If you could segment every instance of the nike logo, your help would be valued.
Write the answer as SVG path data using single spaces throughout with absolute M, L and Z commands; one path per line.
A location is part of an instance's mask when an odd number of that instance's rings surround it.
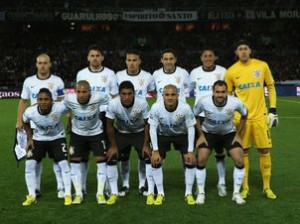
M 30 88 L 34 88 L 36 86 L 34 85 L 32 86 L 30 86 Z
M 162 81 L 157 81 L 159 83 Z
M 239 76 L 237 77 L 235 78 L 238 79 L 241 77 Z
M 197 80 L 200 80 L 202 78 L 197 78 Z

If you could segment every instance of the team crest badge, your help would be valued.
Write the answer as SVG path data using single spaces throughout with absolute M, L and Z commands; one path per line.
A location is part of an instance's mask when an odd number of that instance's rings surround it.
M 53 113 L 52 116 L 53 121 L 58 122 L 60 118 L 58 114 L 57 113 Z
M 175 79 L 177 84 L 180 84 L 181 82 L 181 77 L 180 76 L 176 76 Z
M 145 81 L 144 79 L 139 79 L 138 81 L 140 86 L 143 86 Z
M 133 117 L 137 117 L 141 112 L 141 110 L 139 108 L 137 109 L 132 110 L 131 115 Z
M 255 69 L 254 72 L 254 77 L 259 78 L 261 75 L 261 71 L 259 69 Z
M 90 109 L 91 107 L 91 111 L 97 110 L 96 109 L 96 105 L 91 105 Z
M 108 77 L 106 76 L 102 76 L 101 78 L 103 83 L 106 83 L 108 79 Z
M 184 115 L 180 114 L 176 114 L 176 121 L 180 123 L 183 121 L 184 117 Z
M 48 84 L 48 89 L 52 90 L 54 87 L 54 83 L 50 82 Z
M 230 108 L 229 108 L 225 111 L 227 112 L 227 116 L 233 116 L 234 114 L 234 109 Z
M 217 73 L 215 75 L 216 80 L 221 80 L 222 78 L 221 79 L 222 75 L 223 74 Z

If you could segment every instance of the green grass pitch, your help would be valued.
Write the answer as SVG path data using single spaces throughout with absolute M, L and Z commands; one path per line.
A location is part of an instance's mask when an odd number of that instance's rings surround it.
M 300 137 L 299 133 L 300 125 L 300 98 L 294 97 L 279 97 L 278 102 L 279 126 L 271 131 L 273 140 L 272 159 L 272 178 L 271 185 L 278 198 L 274 200 L 268 200 L 262 194 L 262 183 L 259 169 L 258 154 L 255 149 L 251 149 L 250 160 L 250 195 L 245 205 L 237 205 L 231 201 L 233 163 L 230 158 L 226 157 L 226 175 L 228 194 L 224 199 L 217 196 L 217 174 L 214 157 L 211 155 L 207 168 L 208 168 L 206 188 L 206 204 L 202 206 L 187 206 L 184 201 L 184 176 L 179 154 L 173 150 L 168 154 L 164 169 L 164 179 L 166 202 L 161 206 L 149 206 L 145 205 L 146 198 L 138 195 L 137 159 L 136 153 L 132 150 L 131 159 L 131 167 L 130 194 L 124 198 L 121 198 L 117 204 L 110 206 L 99 206 L 96 202 L 95 194 L 96 190 L 96 168 L 95 161 L 91 157 L 88 179 L 88 196 L 82 205 L 65 207 L 62 199 L 57 199 L 56 190 L 56 184 L 52 168 L 52 162 L 48 158 L 43 161 L 42 195 L 37 204 L 29 207 L 22 207 L 21 203 L 25 198 L 27 192 L 24 175 L 24 161 L 17 167 L 12 151 L 14 136 L 18 100 L 0 100 L 0 131 L 1 135 L 0 150 L 0 223 L 10 224 L 23 223 L 46 223 L 50 224 L 69 223 L 75 224 L 86 223 L 197 223 L 300 223 L 300 180 L 299 175 L 300 165 Z

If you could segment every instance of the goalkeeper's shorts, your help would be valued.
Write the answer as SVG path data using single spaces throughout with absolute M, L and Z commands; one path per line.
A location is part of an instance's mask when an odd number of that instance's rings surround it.
M 243 141 L 243 148 L 248 148 L 252 145 L 250 144 L 253 143 L 255 147 L 260 149 L 265 148 L 270 148 L 272 147 L 272 143 L 269 129 L 265 118 L 262 119 L 258 121 L 255 121 L 247 120 L 245 125 L 241 134 L 241 137 Z

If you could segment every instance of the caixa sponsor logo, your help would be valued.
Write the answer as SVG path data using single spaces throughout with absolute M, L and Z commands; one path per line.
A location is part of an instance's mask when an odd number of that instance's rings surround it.
M 20 96 L 20 91 L 0 91 L 0 99 L 7 98 L 19 98 Z

